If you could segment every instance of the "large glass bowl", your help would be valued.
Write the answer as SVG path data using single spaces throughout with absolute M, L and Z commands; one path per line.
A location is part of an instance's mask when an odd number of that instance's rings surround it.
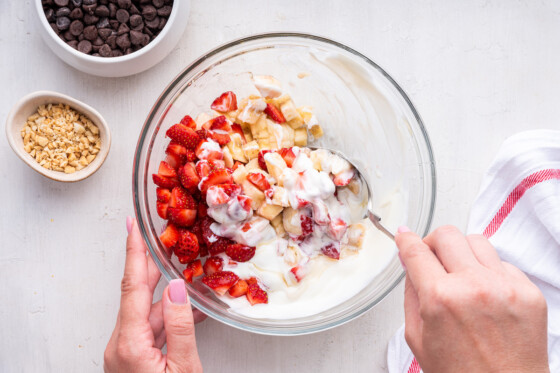
M 156 213 L 156 196 L 151 174 L 156 173 L 169 139 L 165 138 L 165 131 L 188 113 L 193 116 L 209 110 L 209 104 L 224 91 L 233 90 L 239 98 L 256 93 L 250 73 L 272 75 L 282 82 L 286 92 L 290 93 L 296 105 L 312 106 L 326 135 L 313 144 L 339 150 L 360 166 L 374 192 L 373 207 L 380 210 L 379 198 L 400 188 L 405 194 L 403 223 L 420 234 L 427 234 L 431 222 L 435 200 L 435 168 L 430 142 L 419 115 L 404 92 L 387 73 L 367 57 L 346 46 L 328 39 L 312 35 L 292 33 L 273 33 L 253 36 L 237 40 L 212 50 L 187 67 L 168 85 L 151 110 L 141 132 L 134 159 L 133 194 L 136 216 L 142 233 L 152 257 L 167 280 L 181 278 L 182 267 L 175 258 L 170 259 L 158 238 L 166 223 Z M 338 326 L 359 316 L 377 304 L 402 280 L 404 274 L 395 250 L 388 263 L 369 285 L 356 295 L 335 307 L 313 316 L 281 320 L 248 318 L 229 311 L 227 306 L 198 280 L 188 287 L 192 304 L 208 315 L 228 325 L 256 333 L 275 335 L 293 335 L 311 333 Z M 395 230 L 397 225 L 388 227 Z

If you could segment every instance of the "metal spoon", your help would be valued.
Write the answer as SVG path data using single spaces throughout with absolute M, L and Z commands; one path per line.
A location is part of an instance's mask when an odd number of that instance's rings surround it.
M 386 228 L 381 224 L 381 217 L 372 211 L 371 208 L 372 200 L 371 202 L 372 192 L 368 182 L 363 176 L 363 174 L 359 168 L 342 153 L 339 151 L 323 147 L 306 146 L 311 149 L 316 150 L 322 149 L 330 152 L 340 157 L 345 160 L 351 165 L 353 166 L 356 172 L 357 176 L 363 185 L 365 185 L 367 192 L 367 203 L 365 207 L 364 216 L 365 217 L 369 218 L 376 228 L 387 236 L 394 241 L 395 239 L 394 235 Z

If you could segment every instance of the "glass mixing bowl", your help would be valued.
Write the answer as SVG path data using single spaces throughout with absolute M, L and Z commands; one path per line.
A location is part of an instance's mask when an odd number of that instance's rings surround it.
M 166 223 L 156 213 L 156 188 L 150 176 L 157 171 L 169 139 L 165 138 L 165 131 L 188 113 L 193 117 L 209 110 L 210 103 L 223 92 L 231 90 L 240 98 L 256 93 L 250 74 L 272 75 L 282 82 L 285 91 L 291 95 L 297 105 L 311 106 L 324 130 L 325 136 L 312 144 L 339 150 L 360 167 L 373 190 L 373 211 L 382 212 L 384 196 L 400 189 L 404 196 L 402 221 L 388 227 L 394 231 L 399 224 L 407 225 L 414 231 L 424 235 L 428 232 L 434 208 L 436 186 L 434 161 L 428 136 L 419 116 L 406 94 L 387 73 L 367 57 L 346 46 L 328 39 L 312 35 L 292 33 L 271 33 L 242 38 L 217 48 L 203 56 L 186 68 L 168 85 L 151 110 L 141 132 L 135 155 L 133 177 L 133 194 L 136 217 L 149 251 L 166 279 L 182 278 L 183 266 L 174 258 L 170 259 L 158 238 Z M 338 326 L 359 316 L 377 304 L 405 277 L 395 249 L 387 264 L 371 283 L 356 295 L 335 307 L 315 315 L 293 319 L 254 319 L 234 313 L 197 279 L 188 288 L 193 305 L 208 315 L 228 325 L 255 333 L 275 335 L 293 335 L 311 333 Z

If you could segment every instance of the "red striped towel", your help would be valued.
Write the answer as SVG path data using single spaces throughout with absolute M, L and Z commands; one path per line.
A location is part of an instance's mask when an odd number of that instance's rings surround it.
M 467 232 L 472 233 L 480 233 L 487 237 L 496 248 L 502 260 L 512 263 L 522 270 L 541 290 L 548 302 L 548 347 L 550 368 L 551 372 L 560 372 L 560 131 L 536 130 L 515 135 L 505 141 L 482 182 L 481 190 L 472 207 Z M 418 373 L 423 371 L 405 342 L 403 325 L 388 344 L 388 369 L 390 373 Z

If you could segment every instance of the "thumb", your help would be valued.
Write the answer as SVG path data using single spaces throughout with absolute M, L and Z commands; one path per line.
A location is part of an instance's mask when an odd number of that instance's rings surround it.
M 167 338 L 167 372 L 202 372 L 202 367 L 198 355 L 195 337 L 194 321 L 190 302 L 188 297 L 184 280 L 180 279 L 170 281 L 162 296 L 164 325 Z

